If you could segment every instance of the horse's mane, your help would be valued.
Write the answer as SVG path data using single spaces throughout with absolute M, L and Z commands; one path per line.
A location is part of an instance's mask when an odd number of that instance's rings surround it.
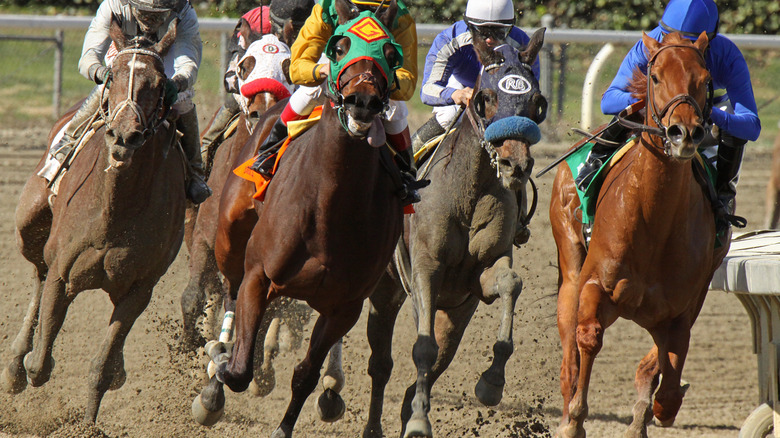
M 645 99 L 647 91 L 647 78 L 646 73 L 643 73 L 639 68 L 635 68 L 633 72 L 633 76 L 628 85 L 627 88 L 633 98 L 641 100 Z M 679 44 L 691 44 L 690 40 L 684 37 L 680 33 L 675 32 L 665 35 L 662 41 L 662 45 Z

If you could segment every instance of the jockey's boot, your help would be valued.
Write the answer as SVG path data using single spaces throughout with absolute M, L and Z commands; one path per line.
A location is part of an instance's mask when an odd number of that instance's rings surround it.
M 716 162 L 717 170 L 717 177 L 715 187 L 720 206 L 716 207 L 716 229 L 718 233 L 725 231 L 734 219 L 736 190 L 742 160 L 744 152 L 744 147 L 747 141 L 733 136 L 721 130 Z M 740 226 L 736 222 L 735 225 Z
M 429 141 L 435 137 L 444 133 L 445 131 L 438 122 L 435 116 L 433 116 L 418 129 L 411 138 L 412 149 L 415 154 Z
M 387 134 L 387 138 L 388 142 L 397 153 L 394 160 L 400 172 L 402 181 L 404 186 L 399 194 L 404 206 L 410 204 L 419 202 L 421 200 L 418 189 L 428 185 L 430 181 L 417 181 L 416 176 L 416 167 L 412 153 L 410 134 L 408 126 L 398 134 Z
M 95 86 L 80 107 L 72 117 L 62 137 L 57 143 L 52 145 L 49 153 L 55 160 L 47 160 L 45 165 L 37 174 L 50 182 L 57 174 L 61 167 L 73 150 L 77 139 L 88 127 L 83 125 L 88 122 L 99 109 L 101 97 L 100 86 Z
M 237 105 L 233 106 L 228 106 L 227 104 L 223 104 L 218 111 L 207 131 L 204 134 L 202 138 L 202 152 L 205 158 L 209 149 L 217 138 L 225 131 L 230 121 L 240 109 Z M 218 148 L 219 144 L 214 145 Z
M 196 108 L 194 106 L 192 110 L 184 114 L 180 115 L 176 123 L 177 129 L 182 133 L 181 142 L 184 151 L 190 166 L 190 173 L 186 189 L 187 198 L 191 200 L 196 205 L 201 203 L 211 196 L 212 192 L 205 181 L 203 165 L 201 154 L 201 149 Z
M 256 160 L 249 168 L 258 173 L 266 179 L 270 179 L 272 176 L 273 168 L 276 160 L 276 156 L 288 134 L 286 123 L 280 117 L 275 122 L 266 138 L 259 148 L 258 152 L 258 156 Z
M 598 171 L 617 149 L 625 143 L 628 138 L 629 130 L 618 123 L 616 118 L 613 118 L 608 127 L 600 134 L 599 138 L 615 144 L 606 144 L 596 142 L 576 178 L 575 183 L 580 190 L 584 192 L 587 188 Z

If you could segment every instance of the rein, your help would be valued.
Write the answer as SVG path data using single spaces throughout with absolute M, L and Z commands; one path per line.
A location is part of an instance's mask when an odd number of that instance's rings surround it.
M 351 135 L 355 135 L 348 127 L 344 103 L 345 98 L 341 91 L 341 89 L 355 79 L 358 79 L 357 85 L 368 82 L 374 85 L 379 89 L 379 83 L 376 76 L 367 72 L 361 72 L 349 77 L 343 81 L 339 79 L 332 93 L 328 87 L 323 87 L 325 95 L 331 100 L 333 109 L 337 111 L 338 119 L 343 129 Z M 390 91 L 388 88 L 383 95 L 382 100 L 384 108 L 383 113 L 387 111 L 389 107 L 389 99 Z
M 481 70 L 476 80 L 472 95 L 468 105 L 465 109 L 465 112 L 475 131 L 480 140 L 480 145 L 488 154 L 490 158 L 490 163 L 496 172 L 496 178 L 500 177 L 500 172 L 498 162 L 498 154 L 494 146 L 489 142 L 485 140 L 484 136 L 486 127 L 482 118 L 476 112 L 474 105 L 474 97 L 480 88 L 483 70 Z
M 157 53 L 151 50 L 136 47 L 124 49 L 118 53 L 114 59 L 114 63 L 122 55 L 128 54 L 132 55 L 132 59 L 127 93 L 127 97 L 113 109 L 109 108 L 108 114 L 106 114 L 102 104 L 99 108 L 100 115 L 106 122 L 106 127 L 109 129 L 119 113 L 127 107 L 133 112 L 143 128 L 142 134 L 144 139 L 148 139 L 164 122 L 170 111 L 170 107 L 164 109 L 164 91 L 161 91 L 156 107 L 153 113 L 155 117 L 147 119 L 139 105 L 135 102 L 133 93 L 135 78 L 135 68 L 138 55 L 143 55 L 150 56 L 156 60 L 162 65 L 164 65 L 162 57 Z M 105 102 L 105 90 L 109 87 L 104 86 L 101 91 L 101 101 Z
M 671 156 L 671 147 L 668 136 L 668 127 L 664 126 L 661 119 L 666 115 L 671 113 L 680 105 L 687 104 L 693 107 L 701 123 L 705 123 L 705 116 L 711 113 L 714 91 L 712 80 L 708 80 L 708 89 L 705 107 L 702 109 L 690 94 L 679 94 L 667 102 L 659 111 L 653 98 L 652 87 L 652 68 L 658 56 L 663 50 L 671 48 L 685 48 L 694 50 L 699 56 L 702 61 L 706 63 L 703 53 L 693 46 L 680 44 L 662 46 L 651 58 L 648 63 L 646 78 L 647 82 L 646 91 L 646 100 L 643 104 L 629 106 L 617 115 L 618 121 L 621 125 L 631 130 L 643 132 L 659 137 L 663 140 L 662 146 L 658 146 L 651 142 L 652 146 L 663 151 L 667 156 Z M 650 110 L 645 116 L 644 123 L 633 122 L 627 118 L 645 107 L 649 104 Z M 657 126 L 648 125 L 648 114 L 652 119 Z

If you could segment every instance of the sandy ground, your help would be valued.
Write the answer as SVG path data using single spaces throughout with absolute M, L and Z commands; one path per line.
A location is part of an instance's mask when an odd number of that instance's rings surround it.
M 50 382 L 39 388 L 30 388 L 16 396 L 0 393 L 0 436 L 223 437 L 268 436 L 278 424 L 287 405 L 292 368 L 303 357 L 304 349 L 282 351 L 277 361 L 277 389 L 265 398 L 228 393 L 225 418 L 210 429 L 198 425 L 190 418 L 190 404 L 202 386 L 203 356 L 178 352 L 177 339 L 181 325 L 179 297 L 187 282 L 187 253 L 184 249 L 156 288 L 152 301 L 131 332 L 125 347 L 127 382 L 121 389 L 105 395 L 95 428 L 79 424 L 85 405 L 86 374 L 92 355 L 104 336 L 111 306 L 104 291 L 83 292 L 73 304 L 52 352 L 57 364 Z M 482 407 L 473 395 L 474 384 L 489 364 L 498 323 L 498 309 L 480 305 L 452 366 L 435 385 L 430 416 L 437 437 L 503 437 L 552 436 L 560 417 L 562 401 L 558 380 L 561 353 L 555 321 L 556 255 L 546 214 L 553 177 L 551 173 L 537 180 L 541 197 L 538 213 L 532 223 L 531 242 L 515 252 L 515 266 L 526 284 L 516 307 L 515 352 L 507 366 L 507 381 L 503 401 L 495 408 Z M 684 376 L 692 384 L 673 429 L 650 428 L 649 437 L 735 437 L 743 420 L 756 406 L 758 398 L 756 360 L 752 352 L 749 318 L 735 297 L 715 291 L 709 295 L 694 330 Z M 4 260 L 0 265 L 0 365 L 6 366 L 11 343 L 21 324 L 33 285 L 31 265 L 18 254 L 13 235 L 13 214 L 22 185 L 38 159 L 44 142 L 45 132 L 0 130 L 0 251 Z M 586 425 L 590 437 L 620 436 L 630 422 L 635 393 L 632 385 L 636 365 L 652 344 L 648 335 L 632 323 L 622 320 L 606 331 L 605 346 L 596 361 L 590 396 L 590 415 Z M 366 311 L 345 340 L 346 415 L 334 424 L 320 423 L 314 405 L 319 388 L 307 402 L 296 427 L 296 437 L 351 437 L 360 436 L 367 416 L 370 381 L 365 371 L 369 354 L 365 333 Z M 400 430 L 399 411 L 404 389 L 413 381 L 415 371 L 410 352 L 416 334 L 408 302 L 399 317 L 394 339 L 395 368 L 387 392 L 383 422 L 386 436 L 397 436 Z M 751 150 L 747 158 L 740 188 L 740 213 L 748 218 L 750 230 L 759 227 L 763 217 L 764 186 L 769 176 L 769 151 Z M 539 170 L 565 149 L 566 145 L 542 143 L 533 148 Z

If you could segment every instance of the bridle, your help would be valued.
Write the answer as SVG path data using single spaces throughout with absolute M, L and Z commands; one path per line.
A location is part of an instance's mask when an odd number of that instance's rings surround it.
M 629 120 L 628 116 L 638 111 L 641 107 L 630 106 L 619 113 L 617 117 L 621 125 L 632 130 L 643 132 L 660 137 L 663 141 L 662 146 L 651 145 L 658 149 L 662 149 L 667 156 L 671 156 L 671 144 L 668 133 L 669 127 L 662 124 L 662 117 L 672 113 L 679 105 L 686 104 L 693 108 L 699 120 L 700 124 L 704 125 L 712 109 L 714 90 L 712 79 L 708 80 L 705 106 L 703 110 L 690 94 L 679 94 L 671 99 L 659 110 L 654 99 L 652 73 L 652 68 L 659 54 L 666 49 L 675 48 L 682 48 L 694 50 L 706 66 L 706 61 L 703 53 L 694 46 L 679 44 L 661 46 L 649 61 L 647 67 L 646 105 L 648 109 L 644 123 L 639 123 Z M 648 115 L 655 122 L 656 126 L 647 125 Z
M 132 111 L 143 128 L 142 133 L 144 140 L 148 139 L 164 122 L 170 110 L 170 106 L 164 109 L 164 89 L 160 90 L 160 94 L 152 117 L 148 119 L 134 98 L 134 88 L 136 59 L 138 55 L 142 55 L 149 56 L 155 59 L 160 65 L 164 65 L 163 59 L 159 54 L 152 50 L 135 47 L 130 47 L 119 51 L 112 62 L 116 63 L 120 56 L 125 55 L 132 55 L 132 61 L 130 65 L 129 81 L 127 89 L 127 97 L 114 108 L 108 108 L 108 114 L 106 114 L 102 104 L 99 108 L 101 117 L 105 120 L 107 128 L 110 130 L 112 124 L 120 112 L 127 108 Z M 105 102 L 105 90 L 109 87 L 104 86 L 101 92 L 101 102 Z
M 345 104 L 346 99 L 342 93 L 342 89 L 354 80 L 357 80 L 356 85 L 366 82 L 374 85 L 377 89 L 381 89 L 377 76 L 371 73 L 365 72 L 356 73 L 343 79 L 340 72 L 335 83 L 335 87 L 332 93 L 326 86 L 324 89 L 326 95 L 332 103 L 332 107 L 336 110 L 339 121 L 344 129 L 352 135 L 356 134 L 350 131 L 346 117 Z M 380 114 L 386 113 L 389 109 L 389 97 L 392 91 L 387 86 L 381 98 L 383 109 Z M 344 70 L 354 64 L 354 63 L 345 67 Z

